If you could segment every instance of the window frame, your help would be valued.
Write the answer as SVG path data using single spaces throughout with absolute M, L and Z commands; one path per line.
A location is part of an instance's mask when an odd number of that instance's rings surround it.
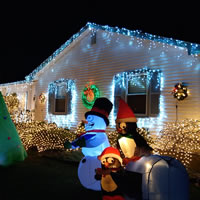
M 60 79 L 58 80 L 53 82 L 49 84 L 49 98 L 48 102 L 49 104 L 48 108 L 48 112 L 55 115 L 66 115 L 71 114 L 71 105 L 69 105 L 69 103 L 72 104 L 68 101 L 70 101 L 72 100 L 70 96 L 71 96 L 72 90 L 71 86 L 75 83 L 74 82 L 73 80 L 65 79 Z M 56 98 L 57 87 L 65 87 L 64 90 L 65 92 L 64 97 L 65 101 L 64 112 L 62 112 L 56 111 L 56 99 L 60 99 L 58 98 Z
M 145 74 L 147 76 L 146 81 L 146 102 L 145 107 L 146 105 L 145 113 L 143 114 L 137 113 L 134 111 L 135 116 L 138 117 L 144 118 L 145 117 L 155 117 L 159 115 L 160 113 L 159 105 L 160 105 L 161 85 L 161 71 L 158 69 L 133 69 L 135 70 L 130 70 L 126 72 L 120 72 L 122 73 L 114 75 L 115 81 L 114 100 L 114 106 L 115 104 L 114 111 L 115 115 L 117 115 L 118 108 L 117 107 L 118 103 L 119 103 L 117 99 L 121 98 L 125 100 L 128 104 L 128 96 L 133 96 L 138 94 L 130 94 L 128 93 L 129 85 L 128 86 L 129 80 L 129 76 L 132 76 L 131 73 L 135 74 L 136 76 L 140 76 Z M 152 95 L 158 95 L 156 98 L 158 101 L 157 107 L 153 111 L 152 106 L 153 100 Z M 153 91 L 152 86 L 153 83 L 154 87 L 159 87 L 159 91 Z M 157 78 L 156 83 L 155 85 L 152 78 Z M 120 82 L 124 84 L 124 85 L 119 87 Z M 118 87 L 122 89 L 119 89 L 119 92 L 115 92 L 118 91 Z
M 149 116 L 149 98 L 150 100 L 149 95 L 150 91 L 149 93 L 150 88 L 147 82 L 147 77 L 146 78 L 146 93 L 141 94 L 146 96 L 145 100 L 146 104 L 145 113 L 143 114 L 137 113 L 134 111 L 135 116 L 140 117 L 144 117 Z M 133 96 L 142 95 L 139 93 L 131 94 L 130 95 L 128 91 L 129 89 L 129 84 L 128 84 L 130 80 L 129 81 L 127 77 L 126 79 L 126 85 L 125 96 L 125 100 L 128 104 L 128 96 Z M 144 75 L 147 76 L 147 75 L 147 73 L 140 73 L 142 74 L 137 74 L 134 76 L 140 76 Z
M 56 115 L 66 115 L 67 113 L 67 96 L 66 94 L 64 99 L 65 99 L 64 103 L 65 101 L 64 110 L 66 111 L 62 112 L 56 111 L 56 100 L 59 98 L 54 97 L 54 101 L 53 112 L 52 113 Z

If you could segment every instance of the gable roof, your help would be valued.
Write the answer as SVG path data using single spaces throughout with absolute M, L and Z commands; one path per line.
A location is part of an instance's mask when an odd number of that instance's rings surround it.
M 68 46 L 77 38 L 87 29 L 89 28 L 99 29 L 124 35 L 132 37 L 134 36 L 137 37 L 144 39 L 152 40 L 154 41 L 168 44 L 186 48 L 188 49 L 188 54 L 199 54 L 200 52 L 200 44 L 192 43 L 170 38 L 154 35 L 147 33 L 143 33 L 142 31 L 138 30 L 129 30 L 125 28 L 111 27 L 107 25 L 100 25 L 93 23 L 88 22 L 83 28 L 81 28 L 79 32 L 75 34 L 68 40 L 59 48 L 51 55 L 45 60 L 34 70 L 27 76 L 25 77 L 26 81 L 32 81 L 35 77 L 35 75 L 56 57 Z

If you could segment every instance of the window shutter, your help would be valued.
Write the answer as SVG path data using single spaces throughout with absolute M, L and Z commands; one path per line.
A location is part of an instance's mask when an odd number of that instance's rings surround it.
M 114 113 L 116 116 L 118 111 L 119 105 L 119 101 L 121 97 L 124 101 L 125 100 L 126 90 L 125 83 L 125 79 L 120 77 L 116 78 L 118 77 L 115 77 L 115 83 L 114 98 Z
M 54 87 L 50 85 L 49 88 L 48 103 L 48 112 L 52 114 L 54 113 L 54 109 L 55 99 L 55 88 Z
M 66 103 L 67 109 L 66 107 L 67 111 L 67 114 L 71 114 L 72 110 L 71 111 L 72 97 L 72 92 L 70 89 L 66 94 Z
M 151 116 L 155 116 L 155 115 L 159 114 L 159 110 L 160 98 L 160 80 L 159 76 L 160 76 L 159 72 L 153 72 L 150 84 L 150 114 Z

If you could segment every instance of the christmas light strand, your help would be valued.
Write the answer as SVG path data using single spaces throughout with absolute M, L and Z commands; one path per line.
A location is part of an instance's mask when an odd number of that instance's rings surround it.
M 33 80 L 36 74 L 53 60 L 68 46 L 75 40 L 87 29 L 98 29 L 111 32 L 112 33 L 116 33 L 124 35 L 131 37 L 137 37 L 143 39 L 147 39 L 153 41 L 170 45 L 175 45 L 175 46 L 187 48 L 189 54 L 199 54 L 200 52 L 200 44 L 192 43 L 187 42 L 171 38 L 168 38 L 154 35 L 147 33 L 143 33 L 142 31 L 138 30 L 129 30 L 125 28 L 112 27 L 105 25 L 107 26 L 97 25 L 98 24 L 88 22 L 83 28 L 81 28 L 79 32 L 75 34 L 68 40 L 50 56 L 44 61 L 32 72 L 27 76 L 25 77 L 26 81 L 30 81 Z

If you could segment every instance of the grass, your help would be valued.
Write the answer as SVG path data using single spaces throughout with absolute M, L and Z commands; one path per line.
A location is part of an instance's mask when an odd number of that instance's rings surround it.
M 2 167 L 0 169 L 1 185 L 0 200 L 3 194 L 4 199 L 13 199 L 13 195 L 17 199 L 43 199 L 57 199 L 62 198 L 70 200 L 71 199 L 80 199 L 80 197 L 90 199 L 100 200 L 101 196 L 100 192 L 93 191 L 85 189 L 80 183 L 77 176 L 77 171 L 78 163 L 74 162 L 65 162 L 56 160 L 41 156 L 37 153 L 32 152 L 28 152 L 28 157 L 25 161 L 11 166 L 6 168 Z
M 5 199 L 5 200 L 13 198 L 18 199 L 57 199 L 65 199 L 69 200 L 84 199 L 91 200 L 89 199 L 101 200 L 101 192 L 98 192 L 85 189 L 79 182 L 77 174 L 78 162 L 74 162 L 64 161 L 54 159 L 43 156 L 35 151 L 30 151 L 32 152 L 28 152 L 28 158 L 23 162 L 21 162 L 6 168 L 0 167 L 1 186 L 0 199 Z M 195 200 L 200 199 L 200 188 L 191 183 L 190 186 L 190 200 Z

